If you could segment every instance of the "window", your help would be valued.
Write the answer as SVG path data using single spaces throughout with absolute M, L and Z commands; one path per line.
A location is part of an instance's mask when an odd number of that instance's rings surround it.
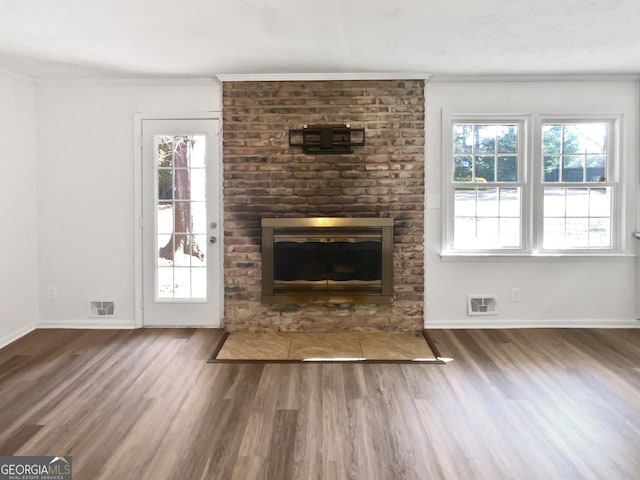
M 485 120 L 480 122 L 453 122 L 452 127 L 452 135 L 453 167 L 450 171 L 452 190 L 453 230 L 452 246 L 457 250 L 473 250 L 522 249 L 522 206 L 524 169 L 523 154 L 524 136 L 523 121 L 492 122 Z
M 444 140 L 448 148 L 446 175 L 447 198 L 444 234 L 444 252 L 501 254 L 574 253 L 594 252 L 616 253 L 616 244 L 614 206 L 617 193 L 614 179 L 616 119 L 607 118 L 557 119 L 544 116 L 534 124 L 531 116 L 499 118 L 495 116 L 458 116 L 450 118 Z M 533 132 L 529 130 L 532 124 L 538 125 Z M 529 141 L 529 134 L 535 141 Z
M 543 202 L 542 248 L 553 250 L 580 249 L 606 249 L 613 247 L 612 224 L 612 200 L 615 186 L 610 177 L 610 133 L 612 129 L 611 123 L 599 121 L 589 122 L 563 122 L 551 121 L 542 123 L 541 147 L 542 155 L 542 170 L 541 174 Z

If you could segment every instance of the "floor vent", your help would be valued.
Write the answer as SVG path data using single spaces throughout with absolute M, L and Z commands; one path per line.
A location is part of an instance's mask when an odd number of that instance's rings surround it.
M 91 301 L 89 306 L 90 310 L 90 315 L 93 317 L 114 317 L 115 307 L 115 301 Z
M 497 301 L 495 296 L 469 295 L 467 305 L 467 313 L 469 316 L 486 315 L 497 315 Z

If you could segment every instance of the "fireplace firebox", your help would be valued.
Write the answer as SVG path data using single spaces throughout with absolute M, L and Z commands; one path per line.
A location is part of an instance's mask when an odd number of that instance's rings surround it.
M 390 303 L 393 297 L 393 218 L 349 218 L 318 217 L 314 218 L 262 218 L 262 300 L 266 303 Z

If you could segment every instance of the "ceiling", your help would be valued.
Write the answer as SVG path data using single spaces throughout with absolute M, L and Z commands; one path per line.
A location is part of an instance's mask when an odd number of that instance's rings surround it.
M 640 73 L 640 1 L 634 0 L 393 0 L 191 0 L 0 0 L 0 68 L 37 77 L 210 77 L 217 74 L 383 72 L 428 72 L 444 75 L 581 74 Z

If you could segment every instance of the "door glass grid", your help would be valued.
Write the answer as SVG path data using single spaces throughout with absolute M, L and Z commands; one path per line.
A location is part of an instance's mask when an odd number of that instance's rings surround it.
M 207 300 L 207 259 L 206 164 L 206 135 L 156 135 L 154 140 L 155 150 L 155 179 L 156 245 L 155 252 L 156 285 L 155 292 L 156 300 L 164 301 L 177 300 Z

